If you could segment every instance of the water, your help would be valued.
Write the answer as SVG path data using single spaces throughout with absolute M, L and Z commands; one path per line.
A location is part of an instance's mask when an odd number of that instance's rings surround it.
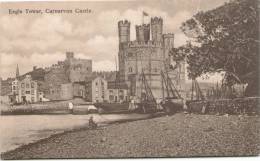
M 50 135 L 58 133 L 80 127 L 87 126 L 88 124 L 88 120 L 91 115 L 18 115 L 14 116 L 0 116 L 0 127 L 1 131 L 0 138 L 0 153 L 8 151 L 16 148 L 22 145 L 37 141 L 37 140 L 45 138 L 50 136 Z M 133 119 L 144 118 L 148 115 L 134 114 L 119 114 L 103 115 L 93 114 L 94 118 L 94 121 L 99 122 L 120 120 L 123 119 Z

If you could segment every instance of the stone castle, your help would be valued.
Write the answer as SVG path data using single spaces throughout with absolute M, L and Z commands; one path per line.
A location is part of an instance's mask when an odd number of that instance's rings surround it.
M 164 90 L 161 72 L 167 72 L 180 94 L 184 94 L 185 74 L 185 66 L 184 62 L 176 63 L 174 70 L 170 68 L 174 62 L 169 52 L 174 46 L 174 34 L 170 33 L 166 34 L 163 33 L 163 19 L 157 17 L 151 18 L 151 22 L 147 24 L 138 25 L 135 27 L 136 31 L 136 40 L 130 42 L 130 22 L 126 20 L 118 22 L 119 43 L 118 61 L 119 59 L 119 71 L 109 72 L 92 72 L 92 60 L 75 58 L 73 52 L 66 52 L 66 59 L 44 69 L 34 67 L 32 71 L 27 73 L 22 76 L 15 76 L 20 83 L 25 79 L 26 75 L 31 75 L 32 81 L 37 80 L 37 89 L 47 100 L 67 100 L 76 97 L 87 99 L 90 94 L 94 97 L 90 101 L 107 101 L 111 102 L 124 101 L 133 98 L 138 100 L 145 94 L 144 87 L 142 80 L 142 72 L 144 74 L 148 84 L 155 98 L 158 99 L 166 97 L 167 91 Z M 1 92 L 1 95 L 9 96 L 13 96 L 12 84 L 15 79 L 9 79 L 5 81 L 1 81 L 1 89 L 6 92 Z M 101 82 L 100 90 L 96 90 L 97 86 L 94 84 L 98 84 Z M 103 84 L 105 88 L 102 87 Z
M 129 89 L 129 94 L 138 98 L 140 98 L 142 93 L 144 92 L 142 88 L 141 73 L 143 72 L 149 84 L 155 98 L 163 98 L 166 92 L 162 90 L 162 82 L 161 71 L 167 71 L 176 87 L 180 93 L 183 93 L 183 85 L 185 82 L 185 66 L 184 62 L 180 63 L 175 70 L 170 70 L 171 61 L 172 59 L 168 52 L 174 47 L 174 34 L 171 33 L 163 34 L 163 18 L 154 17 L 149 24 L 136 25 L 136 40 L 130 42 L 130 27 L 131 23 L 126 20 L 118 22 L 119 44 L 119 51 L 118 55 L 119 61 L 119 77 L 120 81 L 128 83 Z
M 74 83 L 83 82 L 87 79 L 86 78 L 92 74 L 92 60 L 86 59 L 79 59 L 74 57 L 74 53 L 72 52 L 66 52 L 66 58 L 64 61 L 60 61 L 56 64 L 47 69 L 44 78 L 44 85 L 43 89 L 45 94 L 47 98 L 54 100 L 64 99 L 68 98 L 66 94 L 62 95 L 63 88 L 62 84 Z

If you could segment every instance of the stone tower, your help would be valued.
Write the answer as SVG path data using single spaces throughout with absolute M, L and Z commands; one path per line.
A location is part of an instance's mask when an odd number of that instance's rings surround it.
M 69 59 L 73 59 L 74 57 L 74 53 L 72 52 L 66 52 L 66 57 L 69 61 Z
M 119 43 L 123 43 L 131 41 L 130 40 L 130 22 L 126 20 L 122 21 L 119 21 L 118 23 Z
M 167 66 L 166 67 L 166 68 L 170 67 L 168 66 L 171 62 L 169 61 L 172 59 L 168 59 L 171 57 L 169 57 L 169 53 L 172 48 L 174 48 L 174 34 L 170 33 L 168 34 L 163 34 L 163 40 L 164 56 L 165 62 Z
M 136 25 L 136 40 L 139 42 L 145 42 L 147 43 L 150 39 L 150 25 L 148 24 L 143 24 L 141 25 Z
M 19 76 L 19 68 L 17 63 L 16 74 L 16 78 L 20 77 Z
M 163 19 L 158 17 L 153 17 L 155 18 L 151 18 L 151 33 L 152 41 L 162 42 L 160 41 L 162 41 L 163 25 Z

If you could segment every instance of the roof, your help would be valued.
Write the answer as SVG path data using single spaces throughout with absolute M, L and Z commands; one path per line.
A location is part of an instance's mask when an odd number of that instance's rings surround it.
M 100 76 L 95 76 L 91 75 L 93 76 L 87 77 L 86 76 L 85 81 L 88 82 L 92 81 L 99 77 L 99 78 L 103 79 L 105 79 Z
M 110 81 L 115 81 L 116 79 L 117 71 L 104 71 L 98 72 L 94 71 L 93 73 L 92 71 L 92 76 L 95 77 L 99 76 L 103 78 L 107 81 L 109 82 Z
M 128 88 L 127 84 L 123 82 L 124 83 L 119 82 L 111 81 L 109 82 L 108 83 L 108 89 L 128 89 Z

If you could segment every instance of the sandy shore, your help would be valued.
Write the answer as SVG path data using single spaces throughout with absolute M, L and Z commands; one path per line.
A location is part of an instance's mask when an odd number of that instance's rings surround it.
M 56 158 L 91 158 L 146 157 L 177 157 L 200 156 L 254 156 L 260 154 L 260 129 L 259 116 L 226 116 L 204 115 L 184 114 L 180 113 L 167 117 L 165 116 L 146 120 L 142 120 L 131 122 L 113 124 L 105 127 L 101 127 L 95 130 L 82 129 L 55 135 L 47 139 L 44 139 L 9 152 L 0 155 L 2 159 L 23 159 Z

